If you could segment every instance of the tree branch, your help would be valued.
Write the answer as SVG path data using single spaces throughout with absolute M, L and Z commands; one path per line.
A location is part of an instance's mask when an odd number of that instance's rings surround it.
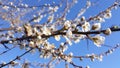
M 4 40 L 0 41 L 1 44 L 6 44 L 10 42 L 8 41 L 20 41 L 25 40 L 34 39 L 38 37 L 36 36 L 24 36 L 20 38 L 17 38 L 9 40 Z M 82 32 L 72 31 L 73 34 L 84 34 L 82 35 L 91 34 L 97 34 L 104 33 L 106 31 L 104 30 L 99 30 L 101 31 L 97 30 L 99 31 L 94 31 L 86 32 Z M 53 34 L 49 35 L 44 35 L 44 34 L 40 36 L 43 38 L 47 38 L 52 37 L 58 35 L 66 35 L 66 32 L 57 32 L 60 30 L 53 32 Z M 110 28 L 112 32 L 120 31 L 120 28 Z
M 30 52 L 33 48 L 31 48 L 31 49 L 25 52 L 19 56 L 18 56 L 9 62 L 5 64 L 0 64 L 0 68 L 4 67 L 10 64 L 14 61 L 20 58 Z

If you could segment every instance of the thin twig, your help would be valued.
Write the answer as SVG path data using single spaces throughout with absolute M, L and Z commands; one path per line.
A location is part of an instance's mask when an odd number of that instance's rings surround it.
M 12 60 L 5 64 L 0 64 L 1 65 L 0 68 L 4 67 L 10 64 L 12 64 L 10 63 L 20 58 L 30 52 L 33 48 L 31 48 L 31 49 L 25 52 L 19 56 L 18 56 Z
M 13 47 L 8 49 L 9 50 L 4 51 L 1 53 L 0 54 L 0 55 L 4 54 L 9 51 L 13 49 L 14 48 L 15 48 L 15 46 Z

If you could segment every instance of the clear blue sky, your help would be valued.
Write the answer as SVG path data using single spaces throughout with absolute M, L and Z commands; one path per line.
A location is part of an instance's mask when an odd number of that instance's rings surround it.
M 89 68 L 119 68 L 120 66 L 120 49 L 117 49 L 117 50 L 113 52 L 114 53 L 104 57 L 102 62 L 101 62 L 97 60 L 93 61 L 95 62 L 90 61 L 90 59 L 84 59 L 83 61 L 79 61 L 79 59 L 76 60 L 72 59 L 76 62 L 75 63 L 84 67 L 88 65 L 91 67 Z M 80 43 L 76 44 L 75 45 L 74 42 L 72 46 L 69 46 L 69 48 L 67 52 L 73 52 L 75 56 L 76 55 L 85 55 L 91 53 L 89 54 L 93 53 L 98 54 L 108 50 L 109 48 L 110 47 L 106 47 L 104 46 L 99 48 L 94 45 L 93 42 L 89 41 L 88 50 L 87 47 L 86 40 L 82 40 L 84 41 L 80 41 Z M 115 0 L 90 0 L 93 2 L 97 2 L 97 4 L 95 4 L 95 6 L 90 7 L 84 15 L 85 16 L 87 17 L 92 16 L 97 14 L 103 10 L 105 9 L 112 4 Z M 113 25 L 119 25 L 120 27 L 119 21 L 120 23 L 119 15 L 120 17 L 120 8 L 116 9 L 118 10 L 113 10 L 112 13 L 112 17 L 111 19 L 107 19 L 102 25 L 103 28 L 105 28 L 109 27 Z M 106 37 L 105 44 L 110 46 L 114 46 L 118 43 L 120 43 L 120 37 L 119 39 L 120 33 L 120 32 L 115 32 L 113 33 L 109 36 Z M 15 48 L 17 49 L 14 49 L 8 53 L 1 56 L 0 57 L 0 61 L 7 61 L 12 60 L 10 59 L 16 56 L 14 55 L 20 55 L 18 54 L 24 52 L 24 50 L 19 50 L 19 48 Z M 72 8 L 71 9 L 71 10 L 68 16 L 67 15 L 67 19 L 71 19 L 75 17 L 75 16 L 81 8 L 85 5 L 85 1 L 78 0 L 78 3 Z M 47 60 L 45 59 L 46 60 L 40 59 L 39 60 L 39 56 L 38 53 L 34 53 L 36 54 L 28 54 L 23 57 L 23 58 L 28 58 L 26 59 L 30 61 L 31 62 L 44 62 Z M 56 65 L 56 68 L 64 68 L 64 63 L 59 63 L 61 64 Z M 51 42 L 55 42 L 53 43 L 58 44 L 60 43 L 55 41 L 56 40 L 51 39 Z M 29 2 L 26 0 L 25 0 L 27 3 L 32 4 L 33 1 L 29 0 Z M 70 68 L 74 68 L 71 66 L 70 64 Z M 57 0 L 52 0 L 55 1 L 57 2 Z M 22 61 L 27 60 L 25 59 Z M 63 41 L 62 39 L 61 41 Z M 50 0 L 49 1 L 50 3 Z

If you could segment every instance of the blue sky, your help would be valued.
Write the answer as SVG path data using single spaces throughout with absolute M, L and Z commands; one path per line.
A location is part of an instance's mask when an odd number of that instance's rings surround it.
M 97 60 L 93 61 L 95 62 L 90 61 L 90 59 L 83 59 L 83 61 L 79 61 L 79 59 L 75 60 L 76 59 L 73 59 L 75 63 L 84 67 L 88 65 L 91 67 L 89 68 L 119 68 L 120 66 L 120 57 L 119 59 L 120 55 L 120 49 L 117 49 L 117 50 L 113 52 L 113 53 L 109 55 L 104 57 L 102 62 L 101 62 Z M 81 40 L 83 41 L 79 41 L 81 42 L 77 44 L 73 43 L 73 45 L 68 47 L 70 48 L 68 50 L 67 52 L 66 50 L 66 54 L 68 52 L 73 52 L 75 56 L 76 55 L 85 55 L 91 53 L 89 54 L 93 53 L 98 54 L 108 50 L 111 47 L 106 47 L 104 46 L 99 48 L 94 45 L 93 42 L 89 41 L 88 49 L 87 46 L 87 41 L 85 40 Z M 88 9 L 87 12 L 85 12 L 84 16 L 87 18 L 89 18 L 89 16 L 93 16 L 97 14 L 103 10 L 104 10 L 114 2 L 116 0 L 91 0 L 92 2 L 96 2 L 98 3 Z M 112 27 L 110 26 L 116 25 L 120 26 L 119 21 L 120 23 L 119 15 L 120 17 L 120 8 L 116 9 L 118 10 L 113 10 L 112 13 L 112 18 L 110 19 L 106 19 L 106 20 L 102 25 L 103 28 Z M 119 36 L 120 32 L 113 32 L 115 33 L 110 34 L 112 35 L 106 36 L 105 45 L 114 46 L 119 43 L 120 43 L 120 39 Z M 84 1 L 78 0 L 78 3 L 72 7 L 70 12 L 67 16 L 67 20 L 68 18 L 69 20 L 74 18 L 75 16 L 79 11 L 85 4 L 85 1 L 87 0 Z M 12 59 L 10 58 L 14 58 L 17 55 L 19 55 L 19 53 L 22 53 L 26 50 L 20 50 L 19 48 L 15 48 L 17 49 L 14 49 L 9 52 L 8 53 L 1 56 L 0 57 L 0 61 L 8 61 Z M 27 60 L 31 62 L 44 62 L 48 61 L 45 59 L 41 59 L 40 60 L 39 55 L 37 52 L 34 54 L 28 54 L 24 56 L 23 55 L 23 60 L 21 61 Z M 55 68 L 64 68 L 64 62 L 61 63 L 55 66 Z M 59 44 L 60 42 L 55 41 L 52 37 L 50 40 L 52 40 L 49 42 L 54 42 L 55 44 Z M 34 1 L 28 0 L 30 1 L 25 0 L 28 4 L 32 4 L 34 3 L 32 2 Z M 54 0 L 52 1 L 58 2 L 60 1 Z M 70 68 L 74 68 L 71 66 L 70 64 Z M 47 1 L 50 2 L 50 0 Z M 65 41 L 63 40 L 62 40 L 60 41 Z M 36 3 L 38 2 L 34 2 L 35 3 Z

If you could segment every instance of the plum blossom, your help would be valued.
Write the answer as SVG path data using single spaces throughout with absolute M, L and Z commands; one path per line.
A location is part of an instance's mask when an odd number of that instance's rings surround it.
M 73 53 L 71 51 L 71 54 L 70 52 L 68 56 L 65 56 L 65 59 L 68 61 L 66 62 L 71 62 L 72 60 Z
M 111 18 L 112 16 L 110 9 L 109 11 L 108 9 L 104 15 L 104 18 L 107 19 Z
M 66 42 L 70 45 L 72 45 L 72 41 L 66 36 L 64 36 L 66 40 Z
M 11 5 L 13 5 L 13 2 L 8 3 Z
M 43 34 L 47 35 L 51 35 L 51 31 L 48 27 L 47 29 L 47 26 L 43 26 L 42 30 Z
M 63 41 L 62 43 L 61 41 L 60 46 L 62 50 L 62 52 L 66 51 L 68 48 L 68 46 L 66 45 L 64 45 Z
M 86 68 L 90 68 L 91 67 L 87 65 Z
M 66 22 L 65 20 L 64 27 L 66 29 L 68 29 L 71 25 L 71 23 L 68 19 Z
M 88 0 L 86 4 L 88 8 L 91 6 L 91 2 Z
M 80 41 L 80 39 L 78 38 L 74 40 L 75 43 L 79 43 Z
M 54 6 L 56 7 L 52 10 L 55 12 L 57 12 L 59 8 L 58 6 Z
M 97 21 L 100 23 L 105 22 L 105 19 L 101 17 L 97 17 Z
M 90 29 L 90 23 L 89 22 L 85 22 L 82 26 L 82 30 L 85 32 L 89 31 Z
M 111 30 L 110 28 L 107 28 L 104 33 L 106 35 L 110 35 L 112 31 Z
M 55 40 L 59 41 L 60 39 L 60 35 L 56 35 L 55 37 L 54 35 Z
M 68 29 L 67 33 L 66 31 L 66 36 L 71 37 L 72 37 L 72 33 L 71 29 Z
M 33 22 L 40 22 L 43 17 L 43 15 L 41 15 L 38 17 L 34 16 L 34 18 Z
M 100 61 L 104 60 L 103 59 L 103 55 L 101 55 L 96 58 Z
M 33 33 L 32 32 L 32 28 L 30 24 L 28 23 L 24 25 L 23 26 L 25 30 L 26 31 L 24 31 L 27 36 L 31 36 Z
M 1 7 L 5 10 L 7 10 L 11 7 L 6 6 Z
M 85 17 L 83 15 L 80 20 L 81 22 L 85 21 Z
M 53 19 L 54 19 L 54 15 L 52 15 L 48 17 L 48 22 L 52 23 Z
M 34 42 L 32 41 L 30 41 L 29 44 L 29 46 L 34 48 L 35 46 Z
M 92 39 L 94 43 L 97 47 L 101 47 L 102 44 L 104 44 L 105 38 L 105 37 L 98 35 L 94 35 L 96 36 L 92 37 Z
M 99 30 L 101 27 L 101 23 L 96 23 L 92 25 L 92 30 Z
M 73 38 L 75 43 L 79 43 L 82 38 L 84 38 L 85 35 L 84 35 L 78 34 L 80 35 L 74 35 L 77 37 Z

